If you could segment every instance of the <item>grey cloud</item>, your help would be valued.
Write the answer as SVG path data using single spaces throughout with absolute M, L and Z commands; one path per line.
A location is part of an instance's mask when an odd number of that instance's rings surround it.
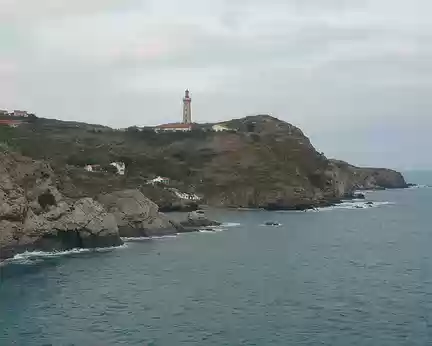
M 270 113 L 302 127 L 319 149 L 328 155 L 361 164 L 390 166 L 398 168 L 432 167 L 432 161 L 414 150 L 418 146 L 432 146 L 432 141 L 424 128 L 432 128 L 430 91 L 432 76 L 432 27 L 428 15 L 432 9 L 432 3 L 425 0 L 404 1 L 400 0 L 284 0 L 231 0 L 227 1 L 191 0 L 185 4 L 173 0 L 133 1 L 58 1 L 40 0 L 36 2 L 28 0 L 0 0 L 0 5 L 8 15 L 0 26 L 0 108 L 28 108 L 43 116 L 101 123 L 119 127 L 179 120 L 183 88 L 191 88 L 193 97 L 193 115 L 197 121 L 216 121 L 258 113 Z M 25 28 L 20 24 L 27 19 Z
M 0 18 L 3 21 L 26 21 L 29 23 L 36 21 L 66 17 L 84 15 L 110 11 L 123 10 L 130 7 L 139 5 L 146 4 L 146 0 L 94 0 L 90 1 L 84 0 L 58 0 L 54 1 L 50 0 L 0 0 Z

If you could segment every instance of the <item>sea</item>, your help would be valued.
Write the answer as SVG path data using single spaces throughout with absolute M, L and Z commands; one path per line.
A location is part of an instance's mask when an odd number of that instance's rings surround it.
M 210 216 L 225 223 L 221 227 L 198 233 L 151 239 L 128 239 L 123 247 L 92 251 L 75 250 L 65 253 L 28 253 L 17 256 L 0 267 L 0 345 L 48 346 L 175 345 L 239 345 L 418 346 L 432 345 L 432 187 L 420 186 L 411 189 L 366 192 L 367 200 L 346 202 L 338 206 L 305 212 L 231 211 L 210 211 Z M 432 174 L 423 174 L 421 184 L 432 184 Z M 275 222 L 278 226 L 265 226 L 268 221 Z

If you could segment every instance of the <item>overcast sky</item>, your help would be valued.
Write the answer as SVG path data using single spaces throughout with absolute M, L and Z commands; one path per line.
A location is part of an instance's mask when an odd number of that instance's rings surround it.
M 150 125 L 181 120 L 181 99 L 185 88 L 190 88 L 193 99 L 193 120 L 197 122 L 218 121 L 260 113 L 267 113 L 297 125 L 310 137 L 314 145 L 328 156 L 343 159 L 359 165 L 386 166 L 401 169 L 432 168 L 432 37 L 432 0 L 108 0 L 0 0 L 0 109 L 26 109 L 44 117 L 99 123 L 116 127 L 135 125 Z

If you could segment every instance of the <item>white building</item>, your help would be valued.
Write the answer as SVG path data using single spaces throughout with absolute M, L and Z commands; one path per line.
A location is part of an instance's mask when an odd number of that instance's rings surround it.
M 231 129 L 227 127 L 224 125 L 220 124 L 216 124 L 212 126 L 213 131 L 218 132 L 228 131 Z
M 28 112 L 26 111 L 18 110 L 14 110 L 12 114 L 13 116 L 18 117 L 28 117 Z
M 126 167 L 124 163 L 122 162 L 113 162 L 109 165 L 116 168 L 118 176 L 119 175 L 125 175 L 126 169 Z M 105 172 L 105 171 L 101 165 L 86 165 L 84 168 L 85 171 L 90 172 Z
M 153 185 L 158 183 L 161 184 L 169 184 L 170 181 L 169 178 L 161 177 L 159 176 L 155 178 L 151 180 L 150 180 L 146 183 L 151 184 Z
M 125 175 L 126 169 L 125 163 L 121 162 L 113 162 L 109 164 L 117 169 L 117 174 L 120 175 Z
M 155 131 L 158 132 L 188 132 L 192 130 L 192 125 L 190 124 L 178 123 L 175 123 L 171 124 L 166 124 L 155 127 Z
M 197 201 L 201 199 L 200 197 L 195 194 L 184 193 L 177 190 L 174 190 L 175 195 L 181 199 L 188 200 L 192 200 Z
M 173 123 L 160 125 L 155 127 L 154 131 L 158 133 L 161 132 L 188 132 L 192 130 L 192 116 L 191 103 L 192 99 L 191 99 L 189 90 L 186 90 L 183 100 L 183 118 L 181 123 Z
M 93 172 L 94 170 L 93 171 L 93 166 L 91 165 L 87 165 L 83 168 L 88 172 Z
M 89 172 L 103 172 L 103 170 L 102 166 L 97 164 L 93 165 L 91 165 L 89 164 L 84 167 L 85 170 Z

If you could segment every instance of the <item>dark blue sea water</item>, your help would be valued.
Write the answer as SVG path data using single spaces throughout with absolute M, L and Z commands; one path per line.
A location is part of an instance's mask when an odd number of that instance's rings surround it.
M 385 202 L 370 208 L 358 209 L 361 203 L 315 212 L 215 212 L 214 216 L 224 221 L 242 224 L 220 232 L 193 234 L 156 240 L 128 243 L 127 247 L 102 253 L 83 253 L 33 260 L 27 256 L 2 267 L 0 291 L 0 345 L 72 345 L 87 346 L 108 345 L 286 345 L 371 346 L 432 345 L 432 189 L 422 188 L 367 193 L 367 197 L 375 201 Z M 282 227 L 265 227 L 260 225 L 269 220 L 282 222 Z

